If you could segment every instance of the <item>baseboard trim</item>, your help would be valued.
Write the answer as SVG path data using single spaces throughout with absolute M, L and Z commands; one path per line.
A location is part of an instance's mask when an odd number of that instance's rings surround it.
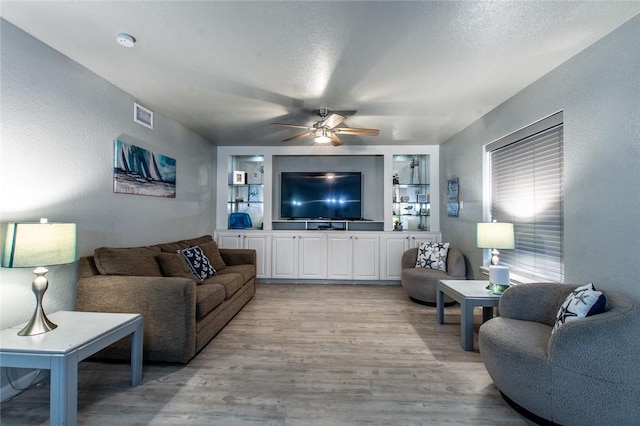
M 258 284 L 301 284 L 324 285 L 376 285 L 397 286 L 401 285 L 400 281 L 390 280 L 338 280 L 316 279 L 285 279 L 263 278 L 258 278 L 256 282 Z

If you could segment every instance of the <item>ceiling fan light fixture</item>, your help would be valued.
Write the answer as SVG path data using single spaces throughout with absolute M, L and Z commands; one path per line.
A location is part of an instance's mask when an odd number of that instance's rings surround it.
M 320 128 L 316 130 L 315 135 L 314 141 L 317 143 L 321 143 L 323 144 L 331 142 L 331 132 L 328 130 L 324 128 Z

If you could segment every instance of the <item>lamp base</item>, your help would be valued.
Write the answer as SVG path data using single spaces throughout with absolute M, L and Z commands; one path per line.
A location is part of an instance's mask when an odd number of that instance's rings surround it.
M 48 287 L 48 281 L 45 275 L 48 271 L 45 267 L 38 267 L 33 271 L 36 276 L 32 283 L 32 290 L 36 298 L 36 308 L 31 319 L 23 329 L 18 332 L 18 336 L 31 336 L 45 333 L 51 331 L 57 327 L 57 325 L 49 320 L 44 312 L 42 304 L 43 296 Z
M 492 283 L 490 283 L 488 287 L 490 293 L 495 295 L 499 295 L 503 294 L 505 290 L 510 286 L 508 285 L 504 285 Z
M 504 266 L 491 265 L 489 268 L 489 291 L 493 294 L 501 294 L 508 288 L 510 284 L 509 271 L 508 267 Z

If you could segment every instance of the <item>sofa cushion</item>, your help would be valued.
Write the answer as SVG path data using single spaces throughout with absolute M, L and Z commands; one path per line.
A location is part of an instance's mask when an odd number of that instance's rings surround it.
M 179 251 L 184 258 L 189 268 L 198 279 L 204 280 L 215 275 L 216 271 L 211 264 L 200 247 L 196 246 Z
M 558 311 L 552 333 L 559 327 L 567 322 L 604 312 L 606 304 L 606 299 L 603 293 L 595 290 L 594 284 L 590 283 L 576 288 L 573 292 L 568 295 Z
M 224 270 L 219 272 L 219 274 L 234 273 L 240 274 L 242 276 L 242 280 L 245 282 L 255 277 L 256 273 L 255 265 L 245 264 L 239 265 L 233 265 L 227 266 Z
M 199 284 L 203 281 L 191 271 L 182 254 L 178 253 L 158 253 L 156 256 L 162 275 L 168 277 L 180 277 L 192 279 Z
M 440 270 L 446 272 L 447 268 L 447 256 L 449 247 L 449 243 L 438 243 L 427 241 L 421 241 L 418 249 L 418 253 L 415 268 L 427 268 Z
M 242 275 L 238 273 L 229 272 L 225 270 L 224 273 L 221 273 L 204 281 L 204 284 L 221 284 L 225 289 L 225 300 L 230 298 L 243 286 L 246 281 L 244 280 Z
M 151 247 L 117 248 L 102 247 L 94 250 L 94 258 L 97 269 L 103 275 L 119 275 L 142 276 L 162 276 L 160 269 L 155 257 L 160 252 L 159 248 Z
M 227 266 L 222 258 L 217 245 L 216 241 L 209 241 L 211 242 L 201 243 L 199 245 L 202 249 L 214 268 L 219 272 L 227 267 Z
M 210 283 L 212 284 L 201 285 L 196 288 L 196 320 L 199 320 L 203 318 L 224 301 L 226 292 L 224 286 L 220 284 Z

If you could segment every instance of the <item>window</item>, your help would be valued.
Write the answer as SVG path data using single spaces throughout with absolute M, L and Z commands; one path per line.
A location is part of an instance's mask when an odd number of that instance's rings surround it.
M 563 124 L 562 111 L 485 146 L 489 156 L 490 219 L 500 222 L 514 222 L 515 240 L 515 249 L 502 251 L 500 257 L 501 264 L 509 266 L 514 273 L 561 282 L 564 277 L 563 252 Z

